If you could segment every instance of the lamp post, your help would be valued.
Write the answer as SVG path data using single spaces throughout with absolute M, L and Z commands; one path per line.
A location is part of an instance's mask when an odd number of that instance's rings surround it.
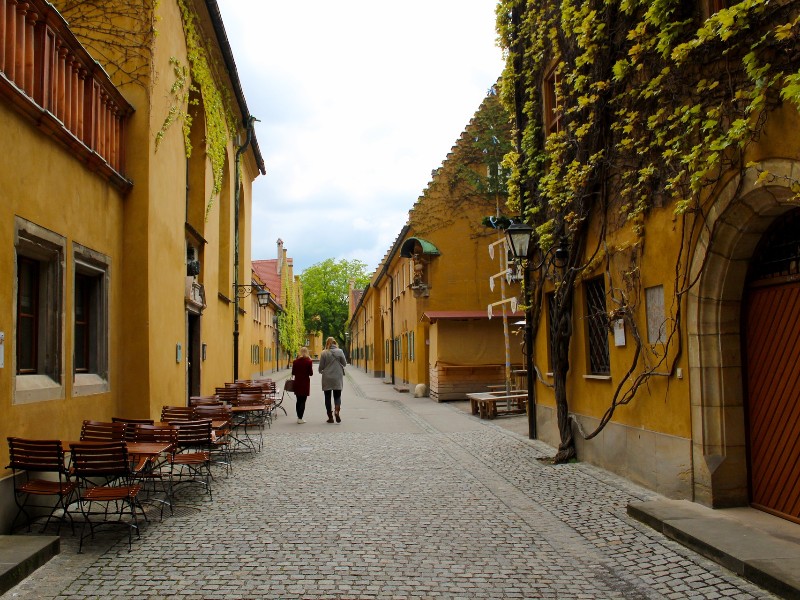
M 536 439 L 537 435 L 536 424 L 536 409 L 534 393 L 533 362 L 532 356 L 533 346 L 532 305 L 531 301 L 529 260 L 530 244 L 533 233 L 533 228 L 523 223 L 512 223 L 505 231 L 509 249 L 514 260 L 522 264 L 523 272 L 523 284 L 525 292 L 525 334 L 527 398 L 527 408 L 529 439 Z
M 514 222 L 508 227 L 505 232 L 509 249 L 514 260 L 523 266 L 523 283 L 525 291 L 525 333 L 526 363 L 527 397 L 527 407 L 529 434 L 530 439 L 537 439 L 536 408 L 534 392 L 533 361 L 533 340 L 532 301 L 530 285 L 530 271 L 537 271 L 544 266 L 546 269 L 552 263 L 557 269 L 562 269 L 566 266 L 569 256 L 568 240 L 562 235 L 557 246 L 553 246 L 546 251 L 538 264 L 531 264 L 532 241 L 534 230 L 528 224 Z
M 245 285 L 233 284 L 233 289 L 235 301 L 234 304 L 233 361 L 233 377 L 234 383 L 238 378 L 238 365 L 239 351 L 238 347 L 239 331 L 239 300 L 255 293 L 259 307 L 267 307 L 270 297 L 270 292 L 259 285 Z

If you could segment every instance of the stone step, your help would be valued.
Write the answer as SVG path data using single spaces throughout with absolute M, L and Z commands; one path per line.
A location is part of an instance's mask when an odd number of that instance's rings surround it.
M 0 594 L 4 593 L 19 583 L 34 571 L 60 552 L 60 536 L 20 535 L 1 535 L 0 540 Z

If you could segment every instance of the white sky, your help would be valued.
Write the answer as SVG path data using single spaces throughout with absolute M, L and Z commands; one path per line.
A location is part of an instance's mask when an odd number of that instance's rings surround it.
M 256 134 L 268 173 L 254 182 L 252 259 L 276 258 L 276 239 L 283 239 L 297 273 L 327 258 L 362 260 L 374 271 L 407 220 L 408 212 L 446 156 L 502 70 L 502 54 L 496 44 L 494 0 L 307 0 L 300 2 L 269 0 L 218 0 L 250 112 L 257 117 Z

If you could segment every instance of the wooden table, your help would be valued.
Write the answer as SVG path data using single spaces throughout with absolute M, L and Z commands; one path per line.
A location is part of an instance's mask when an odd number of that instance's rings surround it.
M 150 456 L 156 456 L 168 451 L 172 446 L 165 442 L 136 442 L 121 440 L 125 442 L 129 454 L 133 455 Z M 70 452 L 72 444 L 91 445 L 104 445 L 110 442 L 90 441 L 76 441 L 62 441 L 62 447 L 65 452 Z
M 527 391 L 519 390 L 506 395 L 505 392 L 482 392 L 468 393 L 467 396 L 470 401 L 472 414 L 478 415 L 483 419 L 493 419 L 502 414 L 526 414 L 526 409 Z

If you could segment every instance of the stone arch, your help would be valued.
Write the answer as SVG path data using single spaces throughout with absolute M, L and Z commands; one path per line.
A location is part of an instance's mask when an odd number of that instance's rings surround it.
M 689 356 L 692 433 L 694 500 L 712 507 L 740 506 L 748 503 L 747 459 L 741 328 L 742 303 L 748 266 L 763 233 L 778 216 L 800 205 L 790 190 L 791 182 L 800 180 L 800 162 L 776 157 L 753 165 L 726 185 L 711 208 L 691 260 L 690 275 L 698 281 L 687 297 L 687 331 Z M 759 181 L 759 172 L 771 173 L 764 181 Z

